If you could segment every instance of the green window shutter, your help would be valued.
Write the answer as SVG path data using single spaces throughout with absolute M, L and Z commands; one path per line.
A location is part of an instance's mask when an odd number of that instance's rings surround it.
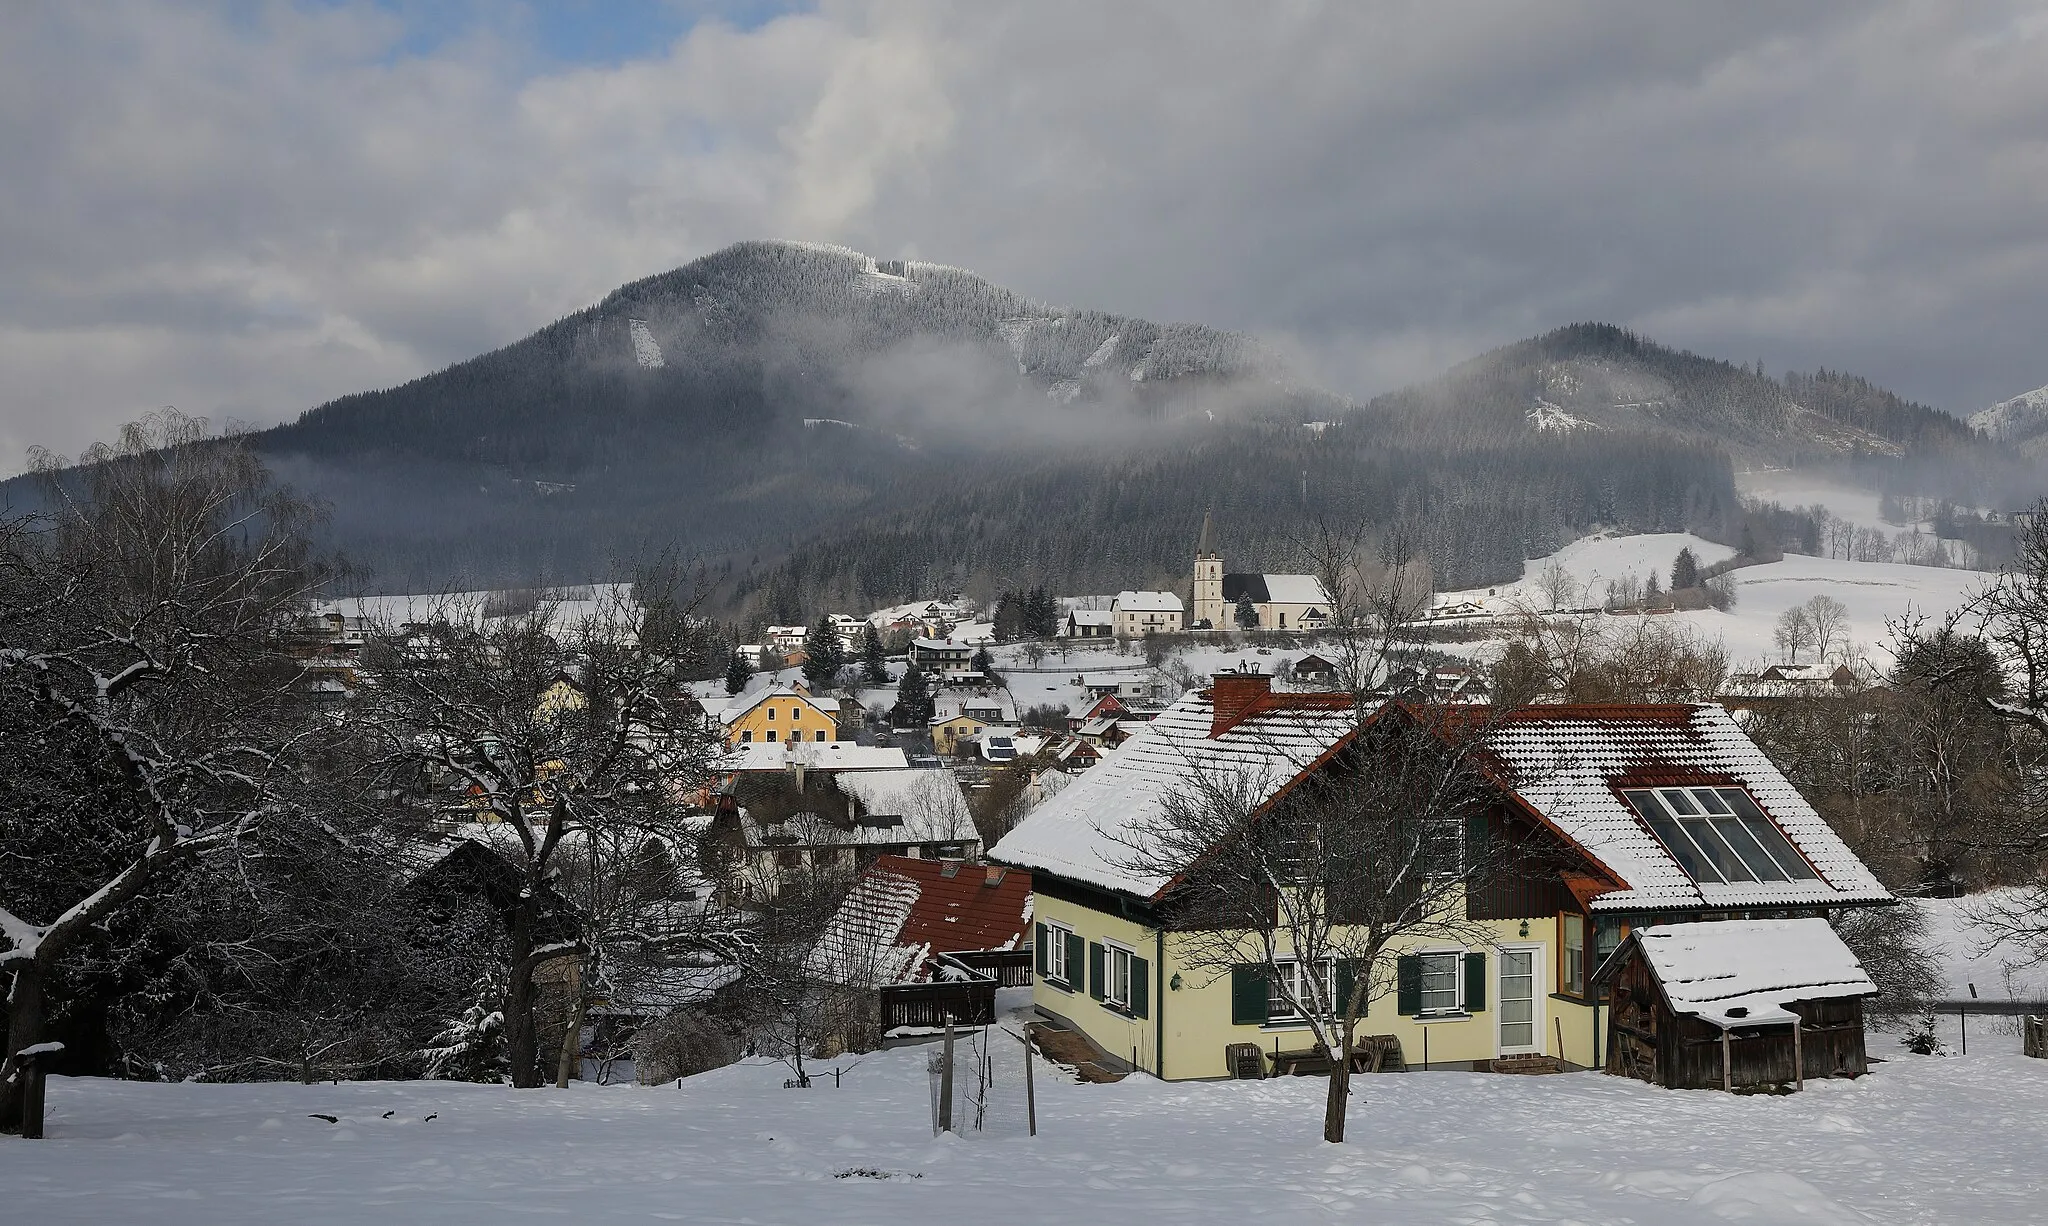
M 1404 1016 L 1417 1016 L 1421 1010 L 1422 972 L 1420 956 L 1412 954 L 1400 955 L 1397 960 L 1397 1014 Z
M 1464 1010 L 1469 1013 L 1483 1012 L 1486 1008 L 1486 958 L 1484 952 L 1474 952 L 1466 953 L 1464 960 Z
M 1254 965 L 1237 965 L 1231 970 L 1232 1025 L 1261 1025 L 1268 1020 L 1268 994 L 1266 978 L 1262 967 Z
M 1036 972 L 1040 977 L 1044 977 L 1049 973 L 1050 959 L 1048 932 L 1045 924 L 1038 922 L 1035 926 L 1035 954 Z
M 1133 956 L 1130 961 L 1130 993 L 1129 1008 L 1133 1016 L 1140 1019 L 1149 1018 L 1149 966 L 1146 960 Z
M 1104 968 L 1105 954 L 1104 947 L 1097 943 L 1090 942 L 1087 947 L 1088 965 L 1088 993 L 1094 1000 L 1101 1001 L 1104 997 Z
M 1467 873 L 1472 873 L 1476 867 L 1484 863 L 1490 847 L 1491 832 L 1488 818 L 1485 814 L 1469 815 L 1465 823 L 1463 855 L 1464 859 L 1463 870 Z
M 1355 969 L 1357 960 L 1349 959 L 1341 959 L 1336 962 L 1334 977 L 1334 988 L 1335 992 L 1334 1011 L 1341 1017 L 1350 1007 L 1350 998 L 1356 983 Z M 1361 1007 L 1361 1017 L 1365 1013 Z
M 1086 954 L 1086 944 L 1083 938 L 1077 934 L 1070 933 L 1066 937 L 1067 949 L 1066 974 L 1068 986 L 1078 987 L 1082 985 L 1082 976 L 1084 971 Z

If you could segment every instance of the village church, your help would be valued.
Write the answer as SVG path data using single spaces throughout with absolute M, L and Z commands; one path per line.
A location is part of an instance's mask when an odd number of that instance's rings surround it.
M 1212 514 L 1205 514 L 1195 565 L 1193 588 L 1193 625 L 1197 628 L 1238 629 L 1237 612 L 1241 599 L 1248 599 L 1258 618 L 1256 628 L 1268 630 L 1322 629 L 1329 621 L 1331 602 L 1316 576 L 1297 574 L 1225 573 L 1223 560 L 1217 548 Z

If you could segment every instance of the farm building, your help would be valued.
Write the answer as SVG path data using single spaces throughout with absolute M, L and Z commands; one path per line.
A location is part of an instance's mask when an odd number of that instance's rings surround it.
M 1761 1086 L 1800 1085 L 1809 1077 L 1859 1076 L 1867 1071 L 1862 1002 L 1878 991 L 1857 960 L 1823 918 L 1798 918 L 1666 924 L 1637 929 L 1596 972 L 1595 982 L 1612 990 L 1606 1071 L 1673 1088 L 1742 1089 Z

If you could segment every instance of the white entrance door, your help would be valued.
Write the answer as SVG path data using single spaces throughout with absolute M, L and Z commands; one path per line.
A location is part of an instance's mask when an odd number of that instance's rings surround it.
M 1499 1050 L 1501 1056 L 1538 1053 L 1544 1051 L 1542 1002 L 1544 997 L 1542 946 L 1504 947 L 1499 956 L 1498 990 Z

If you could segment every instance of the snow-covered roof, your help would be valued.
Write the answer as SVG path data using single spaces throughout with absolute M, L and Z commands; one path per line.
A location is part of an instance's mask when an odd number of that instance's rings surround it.
M 1642 928 L 1631 935 L 1675 1012 L 1701 1018 L 1724 1029 L 1747 1025 L 1792 1023 L 1796 1016 L 1783 1006 L 1789 1002 L 1874 995 L 1878 991 L 1854 955 L 1824 918 L 1800 918 L 1683 923 Z
M 1276 694 L 1271 698 L 1291 704 L 1258 710 L 1211 738 L 1214 711 L 1207 691 L 1194 691 L 1145 724 L 1112 755 L 1030 813 L 988 853 L 995 860 L 1149 899 L 1167 884 L 1171 874 L 1146 862 L 1145 834 L 1158 820 L 1167 799 L 1196 771 L 1232 772 L 1269 797 L 1321 757 L 1356 726 L 1348 703 L 1340 709 L 1308 705 L 1323 696 Z
M 1124 590 L 1117 595 L 1115 607 L 1118 612 L 1139 612 L 1178 613 L 1183 612 L 1184 606 L 1179 596 L 1173 592 Z
M 849 773 L 835 778 L 839 791 L 854 796 L 870 815 L 902 817 L 902 827 L 888 829 L 886 842 L 959 842 L 979 838 L 966 799 L 952 773 L 944 768 L 910 768 L 897 770 Z
M 779 771 L 799 766 L 816 771 L 865 771 L 906 769 L 909 761 L 901 748 L 864 746 L 844 741 L 810 742 L 753 742 L 730 747 L 716 763 L 719 770 L 737 772 Z
M 723 722 L 729 724 L 770 699 L 798 699 L 824 712 L 837 713 L 840 708 L 838 699 L 816 697 L 806 693 L 801 693 L 789 685 L 777 684 L 737 696 L 718 711 L 718 718 Z
M 1067 614 L 1075 626 L 1093 626 L 1108 627 L 1113 625 L 1114 614 L 1113 610 L 1074 609 Z
M 1505 780 L 1524 801 L 1621 879 L 1627 888 L 1599 896 L 1590 904 L 1595 911 L 1715 907 L 1823 905 L 1891 901 L 1891 895 L 1723 708 L 1714 704 L 1621 706 L 1535 706 L 1510 715 L 1487 731 L 1487 746 L 1505 769 Z M 1617 782 L 1634 779 L 1644 785 L 1694 783 L 1742 787 L 1819 873 L 1818 879 L 1736 884 L 1697 884 L 1618 793 Z
M 899 935 L 920 895 L 919 884 L 908 876 L 876 868 L 860 876 L 824 928 L 806 961 L 810 972 L 827 980 L 858 987 L 875 987 L 912 981 L 928 952 L 924 946 L 898 944 Z
M 1330 602 L 1318 579 L 1314 575 L 1294 574 L 1269 574 L 1264 575 L 1269 598 L 1272 603 L 1325 605 Z
M 963 642 L 956 642 L 951 639 L 940 639 L 921 636 L 913 639 L 912 644 L 917 650 L 932 652 L 970 652 L 972 649 L 970 644 Z

